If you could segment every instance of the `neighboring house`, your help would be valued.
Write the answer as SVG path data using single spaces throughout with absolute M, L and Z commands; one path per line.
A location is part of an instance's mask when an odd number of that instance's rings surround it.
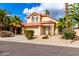
M 55 28 L 57 23 L 59 22 L 53 19 L 49 16 L 45 14 L 39 14 L 35 12 L 34 12 L 28 16 L 27 19 L 27 24 L 24 24 L 24 29 L 27 30 L 34 30 L 34 35 L 51 35 L 55 34 L 54 31 L 55 33 Z

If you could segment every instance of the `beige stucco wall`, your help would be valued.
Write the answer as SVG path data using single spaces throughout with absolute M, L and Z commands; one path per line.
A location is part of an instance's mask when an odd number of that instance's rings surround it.
M 57 21 L 49 17 L 44 17 L 43 16 L 42 21 L 49 21 L 47 20 L 52 21 L 53 21 L 57 23 L 59 23 Z
M 39 27 L 28 27 L 24 30 L 33 30 L 34 31 L 34 35 L 40 35 L 40 31 Z
M 31 18 L 27 19 L 27 23 L 31 23 L 31 19 L 29 19 Z
M 45 32 L 45 28 L 43 27 L 41 27 L 40 31 L 41 29 L 40 33 L 41 31 L 41 35 L 47 34 Z
M 51 20 L 53 19 L 46 17 L 42 17 L 42 21 L 46 21 Z
M 53 36 L 54 32 L 54 25 L 51 26 L 51 31 L 52 31 L 51 33 Z M 55 34 L 58 34 L 58 28 L 55 29 Z

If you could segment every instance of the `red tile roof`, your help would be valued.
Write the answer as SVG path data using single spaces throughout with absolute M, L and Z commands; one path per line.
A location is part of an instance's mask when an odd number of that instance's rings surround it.
M 35 26 L 42 26 L 42 24 L 38 23 L 27 23 L 29 24 L 24 24 L 24 27 Z
M 45 21 L 41 22 L 41 24 L 55 24 L 55 22 L 53 21 Z
M 35 26 L 44 26 L 46 24 L 55 24 L 55 22 L 51 21 L 42 21 L 44 22 L 32 23 L 24 24 L 23 23 L 24 27 Z
M 27 19 L 31 18 L 30 17 L 30 16 L 35 15 L 40 15 L 42 17 L 50 17 L 46 14 L 39 14 L 35 12 L 34 12 L 28 16 Z

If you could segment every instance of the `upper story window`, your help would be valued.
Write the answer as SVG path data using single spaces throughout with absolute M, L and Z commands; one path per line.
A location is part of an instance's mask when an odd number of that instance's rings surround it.
M 38 17 L 36 17 L 36 22 L 38 22 Z
M 32 17 L 32 22 L 35 22 L 35 20 L 33 16 Z
M 38 22 L 38 16 L 32 16 L 32 22 Z

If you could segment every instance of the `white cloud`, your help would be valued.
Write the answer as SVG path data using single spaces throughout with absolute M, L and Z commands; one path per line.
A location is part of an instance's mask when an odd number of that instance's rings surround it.
M 25 14 L 29 15 L 31 13 L 35 12 L 40 13 L 44 13 L 44 10 L 47 10 L 45 9 L 49 10 L 50 16 L 56 18 L 58 18 L 58 16 L 63 16 L 64 14 L 64 3 L 51 3 L 53 4 L 49 3 L 51 4 L 47 3 L 43 3 L 39 6 L 33 7 L 31 9 L 25 8 L 23 12 Z
M 22 16 L 24 15 L 16 14 L 9 14 L 6 16 Z
M 25 8 L 23 12 L 23 14 L 26 14 L 27 12 L 27 15 L 29 11 L 28 8 Z
M 23 12 L 25 14 L 29 15 L 29 14 L 34 12 L 41 13 L 45 10 L 44 9 L 43 6 L 39 5 L 41 6 L 33 7 L 31 9 L 25 8 Z

